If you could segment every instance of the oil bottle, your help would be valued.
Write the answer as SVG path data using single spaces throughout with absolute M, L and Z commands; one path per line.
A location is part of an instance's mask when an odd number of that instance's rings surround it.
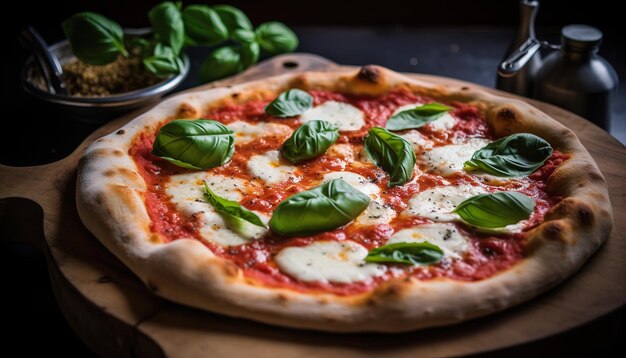
M 610 127 L 611 111 L 611 105 L 616 94 L 619 79 L 612 66 L 604 59 L 597 54 L 603 36 L 601 31 L 593 27 L 584 25 L 570 25 L 563 27 L 561 33 L 561 50 L 552 53 L 546 57 L 535 79 L 534 94 L 535 98 L 554 104 L 569 110 L 589 120 L 608 131 Z

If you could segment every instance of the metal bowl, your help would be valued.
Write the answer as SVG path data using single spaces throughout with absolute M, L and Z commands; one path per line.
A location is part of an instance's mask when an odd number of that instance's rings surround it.
M 190 66 L 188 56 L 183 53 L 182 58 L 184 65 L 182 72 L 178 75 L 167 78 L 151 86 L 129 92 L 103 97 L 82 97 L 54 94 L 47 91 L 33 57 L 28 58 L 22 70 L 21 77 L 22 86 L 25 91 L 37 99 L 53 107 L 61 113 L 81 122 L 100 123 L 107 121 L 127 112 L 150 104 L 157 101 L 164 95 L 178 86 L 188 74 Z M 67 40 L 49 46 L 49 50 L 54 53 L 62 64 L 76 60 Z

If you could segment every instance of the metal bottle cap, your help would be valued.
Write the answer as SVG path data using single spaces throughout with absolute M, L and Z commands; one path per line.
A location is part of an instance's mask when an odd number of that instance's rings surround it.
M 568 50 L 581 51 L 590 51 L 595 50 L 600 46 L 603 35 L 601 31 L 594 27 L 586 25 L 576 24 L 572 25 L 568 25 L 562 28 L 561 34 L 563 46 Z

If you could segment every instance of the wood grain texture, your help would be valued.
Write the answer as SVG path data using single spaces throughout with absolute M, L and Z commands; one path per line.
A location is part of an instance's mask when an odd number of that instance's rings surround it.
M 558 287 L 530 302 L 497 314 L 449 327 L 430 329 L 394 335 L 393 339 L 381 334 L 336 334 L 294 330 L 208 313 L 168 302 L 151 294 L 133 274 L 92 237 L 79 220 L 74 203 L 75 180 L 77 161 L 85 147 L 97 138 L 121 126 L 140 112 L 132 113 L 105 125 L 92 134 L 68 158 L 43 166 L 19 168 L 0 166 L 0 219 L 9 220 L 22 210 L 25 198 L 37 203 L 43 211 L 44 241 L 25 228 L 14 228 L 18 239 L 41 247 L 46 254 L 54 291 L 62 311 L 70 324 L 85 343 L 97 353 L 104 356 L 164 356 L 187 357 L 210 354 L 213 358 L 239 356 L 253 352 L 259 357 L 318 356 L 368 357 L 373 356 L 397 357 L 411 355 L 441 356 L 467 354 L 507 347 L 559 333 L 594 319 L 626 303 L 626 288 L 623 282 L 626 272 L 623 260 L 626 255 L 626 222 L 621 218 L 626 210 L 626 148 L 605 132 L 580 117 L 551 105 L 525 99 L 566 125 L 576 133 L 598 163 L 607 181 L 616 221 L 610 239 L 583 267 L 578 273 Z M 303 54 L 290 54 L 267 61 L 231 79 L 193 89 L 192 91 L 244 82 L 290 71 L 345 69 L 319 56 Z M 480 87 L 475 85 L 440 77 L 410 74 L 417 78 L 433 82 Z M 490 89 L 485 89 L 506 96 L 514 96 Z

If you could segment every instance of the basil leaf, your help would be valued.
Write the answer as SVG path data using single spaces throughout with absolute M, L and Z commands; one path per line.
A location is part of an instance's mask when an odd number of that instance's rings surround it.
M 235 7 L 227 5 L 217 5 L 212 7 L 219 15 L 222 21 L 230 33 L 232 34 L 234 30 L 240 29 L 247 30 L 253 30 L 253 26 L 247 16 L 242 11 Z
M 293 133 L 291 137 L 284 142 L 281 148 L 282 155 L 291 162 L 295 164 L 302 161 L 318 157 L 326 152 L 331 145 L 335 143 L 339 136 L 339 131 L 337 127 L 328 122 L 319 120 L 313 120 L 301 126 Z
M 182 13 L 182 17 L 184 24 L 185 35 L 194 43 L 199 45 L 212 46 L 222 42 L 228 39 L 229 33 L 217 12 L 206 5 L 191 5 L 186 7 Z
M 128 42 L 131 48 L 135 48 L 139 49 L 142 55 L 147 52 L 150 47 L 150 41 L 144 38 L 140 37 L 132 37 L 129 42 Z
M 499 228 L 518 223 L 519 221 L 527 219 L 534 212 L 535 203 L 533 199 L 523 194 L 515 192 L 497 192 L 490 194 L 481 194 L 470 198 L 460 203 L 453 211 L 459 215 L 466 223 L 482 228 Z
M 246 43 L 241 45 L 240 54 L 242 69 L 245 69 L 257 63 L 260 55 L 260 48 L 258 43 L 254 42 Z
M 294 51 L 297 47 L 299 42 L 295 33 L 284 24 L 280 22 L 268 22 L 260 25 L 256 30 L 257 39 L 262 49 L 273 55 L 290 52 Z
M 370 250 L 365 259 L 366 262 L 377 262 L 398 263 L 414 265 L 429 265 L 439 262 L 443 256 L 443 250 L 436 245 L 426 242 L 401 242 L 397 243 L 389 244 Z
M 237 73 L 242 70 L 242 64 L 240 63 L 241 55 L 233 46 L 224 46 L 213 51 L 209 57 L 204 60 L 200 67 L 199 77 L 202 82 L 209 82 L 230 76 Z
M 370 202 L 370 198 L 341 179 L 334 179 L 310 190 L 304 191 L 294 195 L 281 202 L 274 211 L 269 223 L 271 230 L 278 234 L 285 236 L 305 236 L 337 228 L 350 222 L 366 209 Z
M 529 175 L 542 166 L 545 161 L 552 155 L 553 149 L 549 143 L 540 137 L 527 133 L 518 133 L 500 139 L 475 152 L 470 160 L 464 163 L 464 169 L 478 168 L 488 173 L 498 176 L 509 177 Z
M 152 55 L 144 58 L 143 63 L 146 69 L 150 72 L 160 77 L 166 77 L 178 74 L 182 71 L 184 65 L 180 57 L 176 55 L 170 47 L 159 43 L 157 43 L 154 47 Z
M 191 169 L 206 169 L 219 166 L 229 161 L 234 152 L 234 132 L 215 120 L 200 119 L 198 120 L 173 120 L 162 127 L 159 131 L 154 142 L 152 153 L 180 167 Z
M 72 51 L 76 57 L 86 64 L 95 65 L 104 65 L 115 61 L 120 54 L 128 57 L 128 53 L 124 46 L 123 35 L 123 31 L 120 25 L 113 21 L 101 15 L 90 12 L 83 12 L 72 16 L 62 23 L 63 30 L 70 44 Z
M 414 108 L 402 111 L 392 116 L 386 123 L 386 129 L 395 131 L 399 130 L 419 128 L 426 124 L 438 119 L 453 108 L 437 103 L 428 103 Z
M 180 9 L 173 2 L 165 1 L 153 7 L 150 11 L 148 15 L 151 24 L 157 40 L 162 43 L 171 47 L 177 56 L 178 55 L 184 43 L 185 35 L 184 25 Z
M 205 180 L 204 182 L 205 197 L 217 212 L 230 218 L 235 218 L 244 220 L 254 225 L 266 228 L 268 227 L 264 224 L 256 214 L 240 205 L 238 202 L 229 200 L 219 196 L 212 191 L 210 189 Z
M 378 166 L 382 168 L 388 173 L 390 177 L 388 185 L 390 187 L 401 185 L 409 181 L 412 177 L 416 159 L 415 154 L 410 144 L 403 138 L 379 127 L 372 127 L 369 131 L 365 141 L 365 150 L 371 160 Z
M 296 116 L 301 114 L 312 107 L 313 103 L 313 97 L 305 91 L 298 89 L 291 89 L 280 94 L 278 97 L 265 107 L 265 113 L 271 116 L 283 118 Z
M 256 42 L 256 36 L 254 32 L 250 30 L 239 29 L 235 30 L 234 30 L 231 34 L 232 39 L 237 42 L 241 44 L 246 44 Z

